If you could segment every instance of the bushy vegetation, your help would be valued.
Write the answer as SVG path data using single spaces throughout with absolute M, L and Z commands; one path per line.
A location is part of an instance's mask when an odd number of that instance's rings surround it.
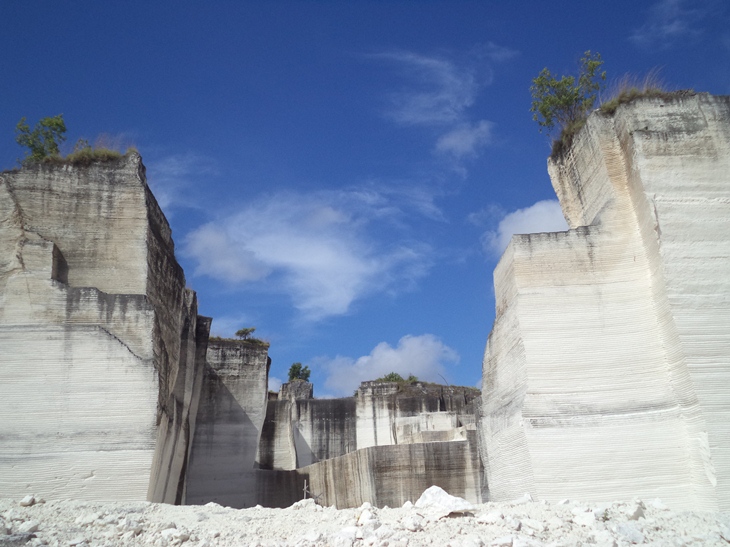
M 668 100 L 681 96 L 690 95 L 694 93 L 692 89 L 686 90 L 673 91 L 667 90 L 666 86 L 658 77 L 657 71 L 650 71 L 647 76 L 640 80 L 629 75 L 624 76 L 618 83 L 610 95 L 606 99 L 602 101 L 599 110 L 601 113 L 612 116 L 620 105 L 629 103 L 640 98 L 657 98 Z
M 65 157 L 62 161 L 75 165 L 88 165 L 96 161 L 110 161 L 122 157 L 121 153 L 117 151 L 104 148 L 93 148 L 89 146 L 73 152 Z
M 256 327 L 249 327 L 247 328 L 243 328 L 238 330 L 235 334 L 236 337 L 243 340 L 250 339 L 254 331 L 255 333 Z
M 534 80 L 530 89 L 533 99 L 531 110 L 534 119 L 540 126 L 540 131 L 545 129 L 550 133 L 555 130 L 559 130 L 558 135 L 553 139 L 551 157 L 557 157 L 571 145 L 574 137 L 585 124 L 588 116 L 595 107 L 599 93 L 603 90 L 606 72 L 598 72 L 603 63 L 600 54 L 587 51 L 581 59 L 578 77 L 572 76 L 563 76 L 559 79 L 545 67 Z M 627 75 L 619 80 L 607 97 L 600 100 L 599 113 L 612 116 L 620 105 L 629 103 L 640 98 L 658 98 L 667 100 L 693 94 L 694 90 L 669 91 L 659 78 L 657 71 L 653 70 L 642 80 Z
M 380 382 L 385 382 L 408 383 L 413 384 L 419 381 L 415 375 L 411 374 L 405 379 L 399 374 L 395 372 L 392 372 L 387 374 L 382 377 L 376 379 L 375 381 Z
M 41 161 L 49 157 L 56 157 L 60 155 L 59 148 L 59 144 L 66 140 L 66 127 L 63 118 L 63 114 L 57 116 L 42 118 L 35 126 L 32 131 L 27 123 L 26 118 L 23 116 L 16 126 L 16 142 L 21 146 L 29 148 L 23 163 Z
M 308 382 L 310 377 L 311 372 L 308 366 L 302 366 L 302 364 L 298 362 L 294 362 L 291 366 L 288 372 L 288 382 L 301 381 Z
M 110 139 L 102 135 L 97 140 L 96 146 L 91 146 L 86 139 L 79 139 L 76 143 L 72 152 L 65 156 L 61 155 L 59 147 L 66 139 L 66 127 L 62 114 L 52 117 L 42 118 L 31 131 L 24 116 L 16 126 L 16 143 L 28 149 L 24 158 L 18 161 L 23 165 L 28 165 L 38 163 L 49 163 L 79 165 L 88 165 L 94 162 L 112 161 L 122 157 L 122 153 L 106 145 Z M 136 152 L 135 148 L 131 147 L 127 149 L 126 154 Z
M 584 125 L 588 114 L 594 107 L 598 94 L 605 84 L 606 72 L 600 70 L 603 63 L 600 53 L 593 54 L 589 49 L 581 59 L 578 75 L 563 75 L 559 78 L 551 73 L 548 68 L 544 68 L 533 81 L 530 90 L 533 98 L 531 109 L 534 120 L 538 122 L 541 132 L 545 129 L 550 134 L 557 129 L 560 133 L 553 141 L 553 154 L 570 144 L 571 139 Z
M 257 338 L 252 337 L 253 331 L 254 333 L 257 327 L 246 327 L 238 330 L 235 334 L 236 338 L 225 338 L 218 336 L 213 336 L 209 337 L 209 341 L 244 341 L 252 345 L 269 346 L 267 341 Z

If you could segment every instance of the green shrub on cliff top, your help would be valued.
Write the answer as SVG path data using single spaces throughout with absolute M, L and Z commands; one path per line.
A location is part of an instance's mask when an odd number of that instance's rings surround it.
M 630 75 L 626 75 L 618 81 L 611 93 L 609 98 L 602 102 L 599 108 L 600 112 L 607 115 L 613 115 L 619 106 L 623 104 L 627 104 L 639 98 L 657 98 L 665 100 L 670 100 L 677 97 L 691 95 L 695 92 L 691 89 L 673 91 L 669 91 L 664 83 L 659 79 L 657 70 L 651 70 L 643 79 L 639 79 Z
M 376 379 L 375 381 L 380 382 L 412 383 L 411 384 L 418 382 L 418 378 L 414 375 L 410 374 L 406 380 L 399 374 L 395 372 L 392 372 L 387 374 L 382 377 Z
M 310 376 L 311 372 L 308 366 L 303 367 L 301 363 L 297 362 L 292 364 L 289 370 L 288 375 L 288 382 L 299 381 L 309 381 Z
M 59 144 L 65 141 L 66 126 L 62 114 L 56 115 L 58 116 L 42 118 L 36 125 L 32 131 L 23 116 L 16 126 L 16 142 L 21 146 L 28 148 L 25 159 L 21 163 L 41 161 L 48 157 L 55 157 L 59 156 Z
M 94 148 L 84 139 L 80 139 L 74 147 L 74 151 L 66 156 L 62 161 L 77 165 L 88 165 L 95 161 L 108 161 L 120 158 L 122 155 L 120 152 L 106 148 Z
M 599 91 L 604 87 L 606 72 L 599 72 L 603 62 L 599 53 L 592 54 L 589 49 L 581 59 L 578 77 L 563 74 L 559 79 L 550 72 L 548 68 L 544 68 L 533 81 L 530 89 L 533 99 L 530 111 L 533 112 L 533 119 L 538 122 L 541 131 L 545 128 L 550 134 L 557 126 L 560 130 L 560 134 L 553 142 L 553 154 L 559 153 L 561 149 L 569 144 L 573 136 L 584 124 L 588 114 L 593 109 Z
M 88 165 L 94 162 L 115 160 L 122 157 L 122 153 L 110 147 L 116 145 L 111 141 L 119 141 L 106 135 L 100 135 L 93 146 L 85 139 L 79 139 L 75 145 L 73 151 L 64 157 L 60 153 L 59 145 L 66 140 L 66 127 L 62 114 L 52 117 L 42 118 L 31 131 L 24 116 L 16 126 L 16 143 L 28 149 L 24 158 L 18 161 L 23 165 L 27 165 L 40 162 L 49 163 L 79 165 Z M 126 154 L 137 152 L 134 147 L 128 147 Z

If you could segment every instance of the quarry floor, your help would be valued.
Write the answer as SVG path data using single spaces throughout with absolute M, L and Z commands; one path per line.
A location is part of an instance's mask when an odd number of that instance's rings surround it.
M 253 508 L 238 510 L 211 504 L 203 506 L 175 506 L 142 502 L 33 501 L 27 498 L 20 500 L 0 499 L 0 545 L 103 546 L 149 545 L 157 546 L 180 545 L 199 547 L 226 546 L 417 546 L 425 545 L 446 546 L 620 546 L 637 544 L 660 546 L 701 546 L 728 545 L 730 541 L 730 513 L 673 512 L 657 500 L 590 504 L 571 502 L 553 505 L 539 502 L 476 505 L 449 516 L 450 504 L 415 507 L 407 503 L 403 508 L 370 508 L 367 504 L 360 508 L 339 510 L 317 506 L 312 500 L 305 500 L 285 509 Z

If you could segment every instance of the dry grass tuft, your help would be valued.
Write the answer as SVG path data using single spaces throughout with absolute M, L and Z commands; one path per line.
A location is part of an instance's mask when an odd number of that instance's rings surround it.
M 598 110 L 603 114 L 608 115 L 613 115 L 619 106 L 623 104 L 627 104 L 639 98 L 658 98 L 670 100 L 679 96 L 686 96 L 694 93 L 693 90 L 670 90 L 664 82 L 660 79 L 658 69 L 653 69 L 642 79 L 628 74 L 624 76 L 613 85 L 608 97 L 606 100 L 602 100 Z
M 642 98 L 659 98 L 665 100 L 672 100 L 677 98 L 690 96 L 695 94 L 693 89 L 678 90 L 669 90 L 666 85 L 659 77 L 658 69 L 652 69 L 643 79 L 627 74 L 613 84 L 608 94 L 608 99 L 602 100 L 597 110 L 604 115 L 610 116 L 614 114 L 620 105 L 627 104 Z M 571 145 L 575 136 L 586 123 L 586 118 L 577 120 L 564 128 L 558 139 L 554 140 L 552 144 L 551 157 L 556 158 L 562 155 Z

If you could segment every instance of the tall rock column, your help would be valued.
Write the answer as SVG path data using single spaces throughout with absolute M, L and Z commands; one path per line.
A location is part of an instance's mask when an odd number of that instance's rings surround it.
M 202 504 L 213 501 L 222 505 L 240 508 L 255 505 L 256 480 L 254 470 L 257 453 L 267 407 L 267 386 L 270 361 L 268 357 L 268 345 L 244 340 L 211 340 L 208 345 L 207 360 L 190 459 L 187 469 L 187 486 L 185 504 Z
M 552 501 L 568 497 L 592 502 L 637 496 L 659 497 L 673 506 L 709 510 L 730 508 L 730 287 L 730 98 L 700 95 L 663 99 L 644 99 L 620 107 L 613 117 L 594 112 L 567 152 L 548 163 L 552 181 L 571 229 L 567 232 L 514 236 L 494 273 L 497 315 L 484 355 L 482 417 L 483 458 L 492 500 L 505 500 L 527 493 Z
M 199 349 L 207 343 L 209 321 L 197 316 L 196 293 L 186 288 L 183 272 L 175 258 L 170 228 L 147 184 L 140 156 L 134 152 L 118 159 L 82 165 L 63 163 L 42 163 L 0 174 L 0 439 L 0 493 L 18 498 L 30 492 L 52 499 L 65 498 L 181 502 L 187 457 L 196 412 L 204 361 Z

